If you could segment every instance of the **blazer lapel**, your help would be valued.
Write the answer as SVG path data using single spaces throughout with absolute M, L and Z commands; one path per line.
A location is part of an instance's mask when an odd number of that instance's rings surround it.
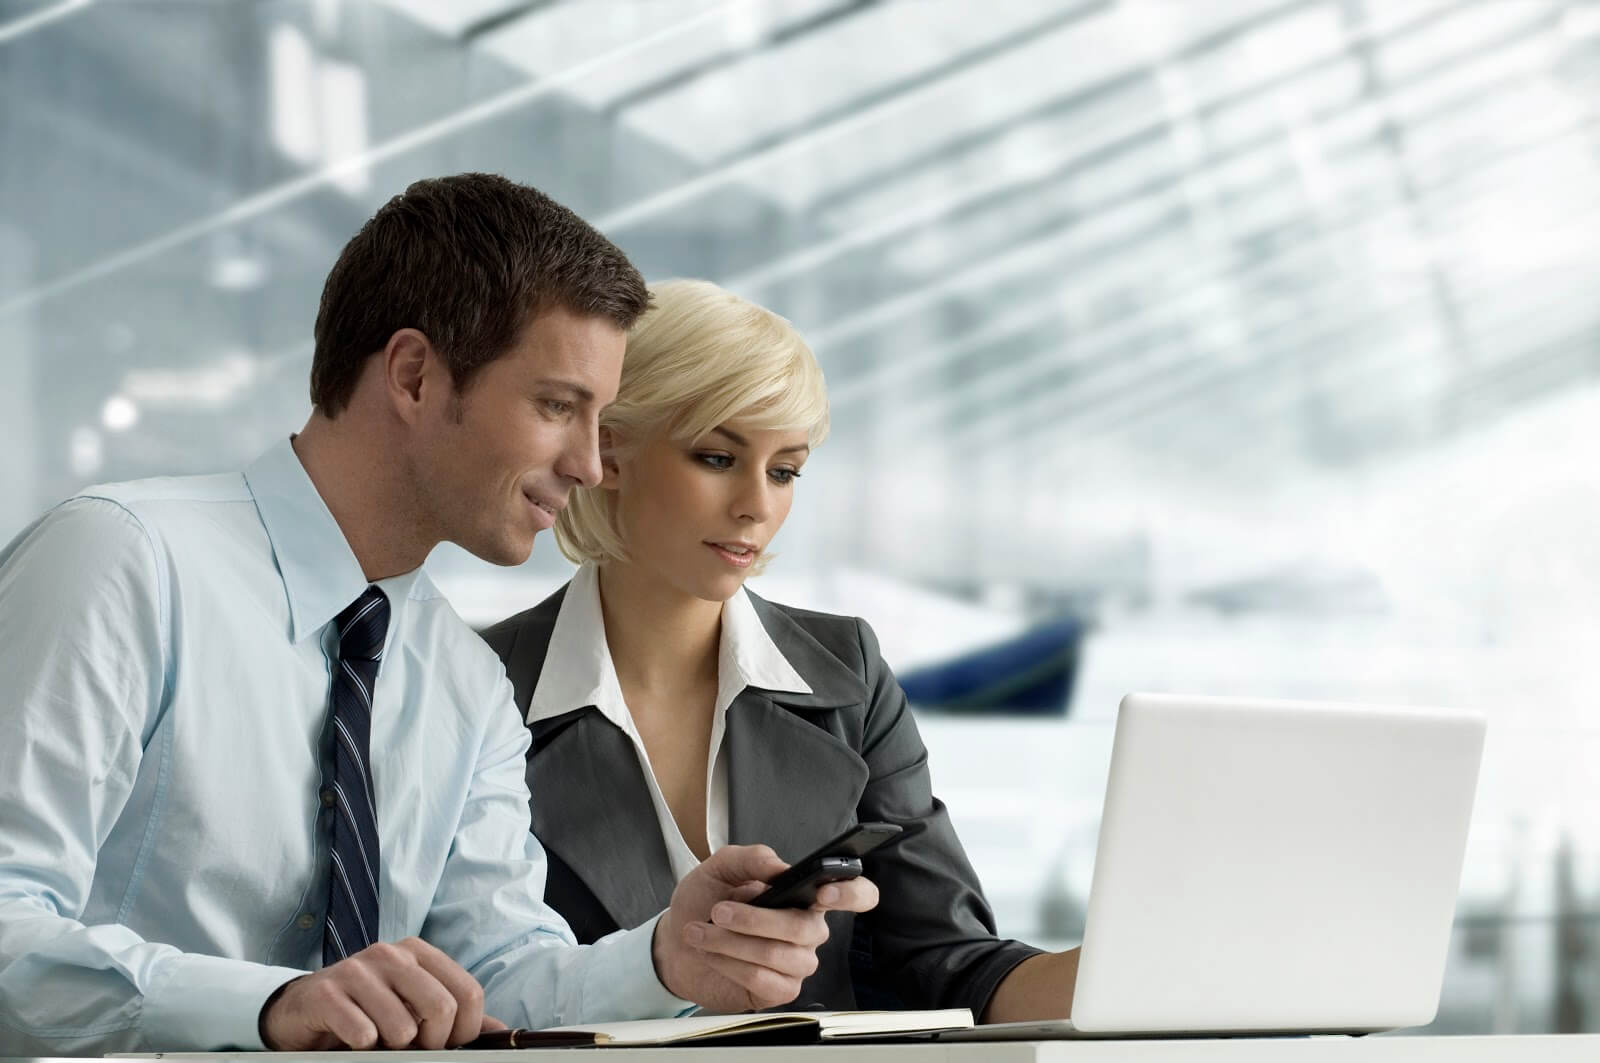
M 527 771 L 534 829 L 544 846 L 562 858 L 622 929 L 638 926 L 668 906 L 675 882 L 654 807 L 633 746 L 627 736 L 595 709 L 587 708 L 542 722 L 534 727 L 534 750 Z
M 728 757 L 731 843 L 771 845 L 781 858 L 793 862 L 855 823 L 857 806 L 870 773 L 865 763 L 848 744 L 827 729 L 824 717 L 843 707 L 864 706 L 869 694 L 864 683 L 782 611 L 751 593 L 758 617 L 779 650 L 812 689 L 810 694 L 746 688 L 728 709 L 724 742 Z
M 791 863 L 851 825 L 869 773 L 865 763 L 841 741 L 797 712 L 774 703 L 767 693 L 746 688 L 729 707 L 724 740 L 728 758 L 730 842 L 737 844 L 766 844 Z

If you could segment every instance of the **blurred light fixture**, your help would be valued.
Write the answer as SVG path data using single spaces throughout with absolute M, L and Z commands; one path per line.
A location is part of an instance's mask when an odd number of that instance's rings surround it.
M 1151 3 L 1123 1 L 1116 6 L 1115 13 L 1124 42 L 1149 65 L 1155 65 L 1164 61 L 1174 51 L 1175 29 L 1169 15 Z
M 259 255 L 238 252 L 219 256 L 213 260 L 208 280 L 213 287 L 226 291 L 246 291 L 258 288 L 265 283 L 270 271 L 266 261 Z
M 272 105 L 271 125 L 274 142 L 283 153 L 298 162 L 311 163 L 319 154 L 319 138 L 316 95 L 317 91 L 316 60 L 311 44 L 297 27 L 280 23 L 270 32 L 268 47 Z
M 1571 39 L 1578 40 L 1600 37 L 1600 3 L 1577 3 L 1569 7 L 1562 16 L 1561 25 L 1562 32 Z
M 70 434 L 68 447 L 70 467 L 75 475 L 81 477 L 91 476 L 103 466 L 103 450 L 102 437 L 95 429 L 81 425 Z
M 364 163 L 355 164 L 365 153 L 368 147 L 366 76 L 354 63 L 323 59 L 320 65 L 318 83 L 321 99 L 322 158 L 334 166 L 333 183 L 353 195 L 364 193 L 370 186 L 370 168 Z M 341 166 L 342 160 L 353 160 L 353 165 Z
M 120 432 L 131 428 L 139 421 L 139 409 L 132 399 L 124 395 L 116 394 L 107 399 L 102 409 L 101 420 L 106 429 L 113 432 Z
M 354 195 L 368 190 L 371 170 L 364 163 L 341 167 L 341 160 L 358 158 L 368 150 L 367 98 L 365 75 L 355 63 L 320 57 L 306 35 L 294 25 L 279 24 L 269 34 L 268 57 L 271 84 L 273 140 L 282 152 L 297 163 L 332 163 L 331 182 Z
M 723 23 L 724 38 L 732 48 L 746 50 L 754 48 L 762 42 L 768 33 L 767 17 L 758 5 L 740 4 L 728 8 Z
M 129 371 L 123 380 L 123 393 L 131 399 L 154 406 L 217 407 L 232 401 L 246 390 L 256 379 L 257 360 L 243 350 L 226 353 L 213 364 L 193 368 L 177 369 L 148 368 Z
M 228 229 L 216 234 L 210 242 L 210 261 L 207 279 L 210 285 L 220 290 L 234 292 L 253 290 L 264 284 L 270 273 L 269 261 L 248 238 L 243 227 Z

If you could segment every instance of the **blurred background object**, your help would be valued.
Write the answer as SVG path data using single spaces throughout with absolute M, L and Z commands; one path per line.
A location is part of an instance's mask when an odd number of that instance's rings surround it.
M 809 335 L 832 384 L 835 435 L 811 462 L 773 570 L 752 586 L 777 600 L 866 615 L 917 695 L 935 774 L 1010 934 L 1067 942 L 1080 931 L 1115 704 L 1130 689 L 1467 705 L 1491 713 L 1490 744 L 1438 1031 L 1600 1029 L 1600 675 L 1593 666 L 1600 623 L 1600 4 L 1586 0 L 631 0 L 285 0 L 242 2 L 0 0 L 0 539 L 87 482 L 236 468 L 303 421 L 317 294 L 338 249 L 381 202 L 419 176 L 494 170 L 541 187 L 607 231 L 651 277 L 706 276 L 789 316 Z M 925 677 L 1054 625 L 1072 650 L 1053 716 L 1014 717 L 1002 693 L 940 713 Z M 445 547 L 428 562 L 464 617 L 480 625 L 535 602 L 567 576 L 547 540 L 520 570 L 495 571 Z

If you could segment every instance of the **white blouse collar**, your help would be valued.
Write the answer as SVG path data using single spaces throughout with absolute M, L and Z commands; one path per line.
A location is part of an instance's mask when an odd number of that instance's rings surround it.
M 597 568 L 591 564 L 582 565 L 567 587 L 551 637 L 544 664 L 530 702 L 526 721 L 530 724 L 591 704 L 619 727 L 631 731 L 631 717 L 625 705 L 604 630 Z M 723 710 L 746 686 L 787 693 L 812 693 L 811 689 L 778 648 L 762 624 L 746 591 L 742 588 L 723 605 L 718 667 L 719 682 L 718 709 Z

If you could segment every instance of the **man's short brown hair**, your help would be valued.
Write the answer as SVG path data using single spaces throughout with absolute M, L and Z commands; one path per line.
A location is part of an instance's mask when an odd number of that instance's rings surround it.
M 559 307 L 580 315 L 605 317 L 626 331 L 645 310 L 649 297 L 642 277 L 618 248 L 571 211 L 535 189 L 497 175 L 472 173 L 415 182 L 383 206 L 346 245 L 326 280 L 315 325 L 315 348 L 311 376 L 311 401 L 324 415 L 335 416 L 348 404 L 367 358 L 384 347 L 396 330 L 409 327 L 423 332 L 448 363 L 456 389 L 463 389 L 478 370 L 507 352 L 526 323 L 542 310 Z

